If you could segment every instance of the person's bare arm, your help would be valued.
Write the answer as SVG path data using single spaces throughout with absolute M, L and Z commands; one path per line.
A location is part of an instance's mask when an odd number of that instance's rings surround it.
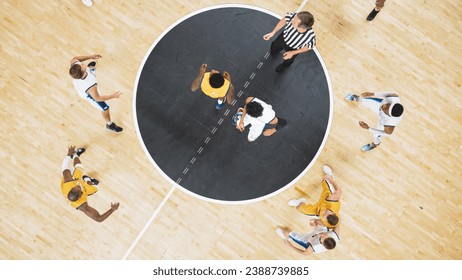
M 297 55 L 301 53 L 307 52 L 311 50 L 312 49 L 307 46 L 301 48 L 300 49 L 284 52 L 283 57 L 284 60 L 290 59 L 295 55 Z
M 110 215 L 118 209 L 119 205 L 119 203 L 111 203 L 111 208 L 101 215 L 97 210 L 88 205 L 88 203 L 85 203 L 80 206 L 77 209 L 85 213 L 87 216 L 100 223 L 107 219 Z
M 71 60 L 70 64 L 72 64 L 78 61 L 82 62 L 91 59 L 98 59 L 102 58 L 102 56 L 98 54 L 92 54 L 94 55 L 79 56 L 73 57 Z
M 246 106 L 244 106 L 242 114 L 240 121 L 236 124 L 236 128 L 242 132 L 243 132 L 245 128 L 244 123 L 244 118 L 246 114 Z M 248 97 L 246 100 L 246 104 L 250 103 L 252 101 L 254 97 Z
M 370 128 L 368 124 L 362 121 L 359 121 L 359 125 L 363 128 L 367 130 L 371 130 L 380 133 L 385 133 L 389 135 L 393 133 L 395 127 L 393 126 L 384 126 L 384 129 L 382 130 L 377 129 L 373 128 Z
M 361 97 L 365 98 L 368 97 L 376 97 L 380 98 L 393 97 L 397 97 L 399 96 L 395 93 L 387 93 L 389 92 L 383 93 L 377 93 L 367 92 L 363 92 L 361 95 Z
M 93 99 L 98 102 L 106 101 L 115 98 L 119 98 L 122 93 L 119 91 L 117 91 L 109 95 L 100 95 L 97 88 L 97 85 L 95 84 L 87 90 L 87 93 L 90 94 Z
M 269 40 L 282 28 L 283 28 L 286 23 L 286 20 L 284 16 L 277 24 L 274 28 L 272 32 L 268 33 L 263 36 L 263 39 L 267 41 L 268 40 Z
M 195 92 L 196 91 L 199 89 L 201 82 L 201 81 L 203 77 L 206 72 L 207 64 L 203 63 L 200 67 L 198 76 L 196 77 L 191 86 L 191 91 Z
M 230 75 L 227 71 L 223 71 L 223 77 L 229 81 L 231 84 L 231 76 Z

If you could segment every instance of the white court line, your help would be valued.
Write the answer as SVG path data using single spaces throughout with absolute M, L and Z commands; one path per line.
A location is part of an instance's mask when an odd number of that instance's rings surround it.
M 205 9 L 201 9 L 182 18 L 178 20 L 168 28 L 158 37 L 144 57 L 142 62 L 138 70 L 134 89 L 133 100 L 136 100 L 138 84 L 144 65 L 152 51 L 159 41 L 172 29 L 177 25 L 192 16 L 208 10 L 206 7 Z M 131 245 L 121 260 L 126 260 L 127 258 L 158 214 L 163 206 L 173 193 L 177 186 L 173 185 L 168 194 L 164 198 L 161 203 L 158 207 L 154 212 L 151 217 Z M 171 180 L 158 166 L 152 158 L 149 153 L 139 133 L 138 137 L 145 153 L 153 164 L 161 173 L 167 180 Z M 133 113 L 135 117 L 135 126 L 137 131 L 139 132 L 139 128 L 138 123 L 136 116 L 136 102 L 133 102 Z M 308 0 L 304 0 L 300 7 L 295 11 L 298 12 L 307 4 Z M 266 10 L 262 10 L 265 12 L 277 18 L 279 16 Z M 180 176 L 175 183 L 179 185 L 182 180 Z M 213 135 L 217 131 L 217 127 L 213 127 L 212 133 Z M 269 51 L 264 57 L 266 60 L 269 56 Z M 202 152 L 203 148 L 201 146 L 198 152 L 199 154 Z M 260 69 L 263 63 L 259 62 L 262 63 L 257 66 L 257 69 Z M 239 91 L 238 97 L 242 97 L 241 96 L 243 92 Z M 233 7 L 233 5 L 221 5 L 225 7 L 229 6 Z M 235 99 L 232 105 L 233 107 L 236 103 Z M 193 196 L 193 193 L 188 192 Z M 254 9 L 256 7 L 251 7 Z M 329 87 L 330 89 L 330 82 Z M 324 69 L 324 63 L 323 66 Z
M 125 260 L 137 244 L 138 242 L 144 234 L 145 232 L 151 224 L 158 214 L 163 206 L 167 201 L 173 192 L 176 188 L 175 184 L 170 190 L 169 192 L 162 201 L 160 205 L 158 207 L 154 212 L 151 217 L 145 225 L 144 227 L 138 235 L 137 237 L 131 245 L 121 260 Z
M 303 2 L 296 11 L 297 13 L 300 12 L 303 7 L 307 4 L 308 0 L 304 0 Z

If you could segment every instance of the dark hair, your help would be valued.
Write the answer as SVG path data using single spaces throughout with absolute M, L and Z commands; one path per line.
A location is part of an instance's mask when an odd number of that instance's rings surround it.
M 80 64 L 76 64 L 72 65 L 69 71 L 70 76 L 75 79 L 81 79 L 83 75 L 82 72 L 82 68 Z
M 71 189 L 67 196 L 69 200 L 73 202 L 77 201 L 80 197 L 81 195 L 79 191 L 73 188 L 74 189 Z
M 301 22 L 299 23 L 299 27 L 308 28 L 308 29 L 312 27 L 314 23 L 314 18 L 312 14 L 306 11 L 304 11 L 297 13 L 297 14 Z
M 335 248 L 336 246 L 336 242 L 334 238 L 330 237 L 327 238 L 326 237 L 322 243 L 323 245 L 327 250 L 331 250 Z
M 326 217 L 327 221 L 330 225 L 334 226 L 338 224 L 339 220 L 338 216 L 335 214 L 331 214 Z
M 400 117 L 402 115 L 404 110 L 403 106 L 399 103 L 398 103 L 394 105 L 391 112 L 391 116 L 396 117 Z
M 246 113 L 252 117 L 257 118 L 261 116 L 262 116 L 263 110 L 263 108 L 261 104 L 255 101 L 253 101 L 251 102 L 246 104 Z
M 210 75 L 209 80 L 209 82 L 213 89 L 214 88 L 220 88 L 224 83 L 224 78 L 222 74 L 218 73 L 213 73 L 215 74 Z

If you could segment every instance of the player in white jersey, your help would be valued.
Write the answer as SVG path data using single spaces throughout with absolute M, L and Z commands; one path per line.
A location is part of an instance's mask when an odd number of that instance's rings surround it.
M 235 125 L 237 129 L 243 132 L 246 126 L 250 124 L 251 126 L 249 130 L 248 139 L 249 142 L 253 142 L 263 133 L 264 136 L 269 136 L 273 135 L 277 131 L 283 128 L 287 123 L 284 119 L 276 117 L 275 111 L 272 108 L 272 106 L 257 98 L 253 97 L 248 97 L 246 100 L 246 104 L 244 108 L 240 108 L 233 119 L 233 125 Z M 235 118 L 239 115 L 239 121 L 234 122 Z
M 352 93 L 346 95 L 345 98 L 349 101 L 360 103 L 368 108 L 378 115 L 378 123 L 377 128 L 372 128 L 366 123 L 360 120 L 359 125 L 363 128 L 368 130 L 373 134 L 374 138 L 373 142 L 365 145 L 362 147 L 362 151 L 369 151 L 380 145 L 382 137 L 386 137 L 392 134 L 395 128 L 401 120 L 404 109 L 397 94 L 395 93 L 378 93 L 364 92 L 359 96 Z
M 289 247 L 302 254 L 308 255 L 312 253 L 321 253 L 330 250 L 334 249 L 339 241 L 340 241 L 339 232 L 340 227 L 338 225 L 334 230 L 329 230 L 324 225 L 319 219 L 315 219 L 310 221 L 310 225 L 314 227 L 313 231 L 309 233 L 305 234 L 301 234 L 291 230 L 289 228 L 277 227 L 276 230 L 277 235 L 283 239 Z
M 92 55 L 84 56 L 77 56 L 71 59 L 71 63 L 69 73 L 74 80 L 73 81 L 74 86 L 80 97 L 86 100 L 94 107 L 98 109 L 102 112 L 102 115 L 106 122 L 106 128 L 115 132 L 122 132 L 123 128 L 119 127 L 115 123 L 111 121 L 110 113 L 108 104 L 105 101 L 115 98 L 120 98 L 121 92 L 117 91 L 109 95 L 100 95 L 97 88 L 97 81 L 94 73 L 95 71 L 96 62 L 92 61 L 87 66 L 83 62 L 90 59 L 100 59 L 102 55 L 96 54 Z

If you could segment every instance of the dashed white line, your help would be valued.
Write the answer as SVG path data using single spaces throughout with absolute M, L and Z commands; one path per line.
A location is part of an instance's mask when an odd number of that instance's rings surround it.
M 255 72 L 253 72 L 250 77 L 251 81 L 255 76 L 256 75 Z
M 189 170 L 189 168 L 185 168 L 185 171 L 184 169 L 183 174 L 187 174 L 187 173 Z
M 209 137 L 207 137 L 204 142 L 206 143 L 204 144 L 208 144 L 208 142 L 212 139 Z
M 249 86 L 250 82 L 248 81 L 246 81 L 245 85 L 244 83 L 244 88 L 247 88 Z
M 203 151 L 203 147 L 200 147 L 197 152 L 199 154 Z
M 225 116 L 229 116 L 228 115 L 230 111 L 231 110 L 227 109 L 226 110 L 224 114 Z
M 238 98 L 239 96 L 240 98 L 243 93 L 243 91 L 241 89 L 238 94 Z
M 213 128 L 211 133 L 214 134 L 215 134 L 215 133 L 217 130 L 217 128 L 215 127 Z
M 195 160 L 196 162 L 196 157 L 193 157 L 190 162 L 192 164 L 194 164 Z
M 224 119 L 222 118 L 220 118 L 219 122 L 218 120 L 218 125 L 221 125 L 223 123 Z
M 267 52 L 264 57 L 266 60 L 269 56 L 270 54 L 271 53 Z

